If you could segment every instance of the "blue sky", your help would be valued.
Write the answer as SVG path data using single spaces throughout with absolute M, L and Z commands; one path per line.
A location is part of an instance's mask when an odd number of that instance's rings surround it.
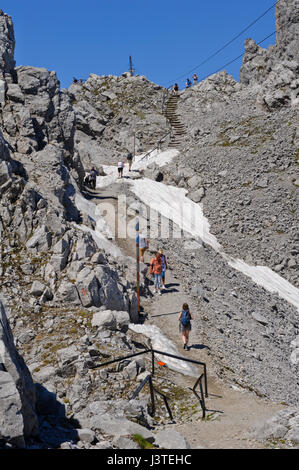
M 28 65 L 55 70 L 62 87 L 68 88 L 74 77 L 87 79 L 90 73 L 101 75 L 119 75 L 128 70 L 130 54 L 137 73 L 158 84 L 168 87 L 176 81 L 182 89 L 187 76 L 191 77 L 193 69 L 202 80 L 244 52 L 244 40 L 249 37 L 259 42 L 275 30 L 275 8 L 271 9 L 265 16 L 220 53 L 200 67 L 195 68 L 202 62 L 236 36 L 258 17 L 274 4 L 275 0 L 215 0 L 211 1 L 197 0 L 182 1 L 178 0 L 54 0 L 43 2 L 39 0 L 1 0 L 1 9 L 13 18 L 16 42 L 15 57 L 16 65 Z M 238 81 L 242 58 L 224 68 Z M 271 44 L 275 44 L 275 34 L 261 45 L 266 48 Z

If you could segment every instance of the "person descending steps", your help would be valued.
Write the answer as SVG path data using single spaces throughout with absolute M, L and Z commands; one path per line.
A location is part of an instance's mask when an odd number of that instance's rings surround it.
M 181 332 L 184 348 L 188 350 L 189 335 L 191 330 L 191 320 L 193 320 L 193 316 L 189 309 L 188 303 L 184 303 L 182 307 L 182 311 L 179 314 L 178 321 L 179 319 L 179 331 Z

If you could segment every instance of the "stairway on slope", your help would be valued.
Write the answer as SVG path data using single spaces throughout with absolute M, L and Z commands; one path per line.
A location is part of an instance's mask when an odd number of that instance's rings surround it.
M 177 106 L 179 98 L 179 95 L 172 95 L 169 99 L 166 108 L 165 114 L 171 126 L 172 130 L 172 136 L 169 145 L 170 148 L 176 148 L 180 147 L 187 133 L 185 126 L 181 121 L 177 113 Z

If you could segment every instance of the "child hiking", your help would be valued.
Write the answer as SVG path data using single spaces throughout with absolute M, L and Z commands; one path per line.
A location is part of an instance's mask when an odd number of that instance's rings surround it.
M 166 269 L 168 268 L 167 263 L 166 257 L 163 253 L 163 250 L 161 249 L 159 249 L 159 253 L 161 254 L 162 266 L 161 278 L 162 286 L 162 290 L 166 289 L 165 288 L 165 277 Z
M 191 320 L 193 320 L 193 316 L 189 309 L 188 303 L 184 303 L 182 307 L 182 311 L 179 314 L 178 321 L 179 319 L 179 330 L 181 333 L 184 346 L 185 347 L 183 348 L 188 350 L 188 346 L 189 336 L 191 329 Z
M 158 292 L 159 295 L 161 295 L 161 283 L 162 279 L 161 275 L 162 271 L 162 258 L 160 253 L 157 253 L 156 256 L 151 259 L 150 264 L 150 268 L 149 270 L 150 274 L 154 276 L 154 293 Z

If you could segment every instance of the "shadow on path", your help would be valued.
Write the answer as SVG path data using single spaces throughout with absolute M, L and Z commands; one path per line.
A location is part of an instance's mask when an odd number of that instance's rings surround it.
M 206 349 L 210 350 L 210 347 L 206 345 L 202 344 L 193 344 L 189 346 L 188 349 L 188 350 L 193 349 Z

